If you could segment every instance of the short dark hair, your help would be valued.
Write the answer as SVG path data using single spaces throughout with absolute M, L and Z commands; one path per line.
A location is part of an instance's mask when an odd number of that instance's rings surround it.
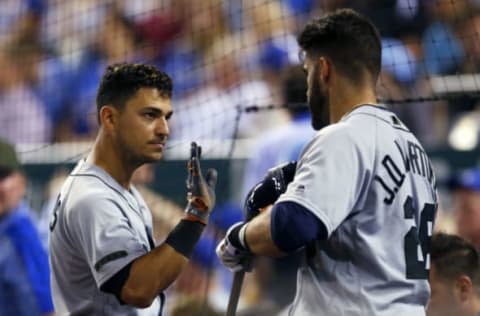
M 478 252 L 473 245 L 459 236 L 443 233 L 437 233 L 433 235 L 431 243 L 431 261 L 435 266 L 439 278 L 445 280 L 451 281 L 462 275 L 470 277 L 475 288 L 480 292 L 480 261 Z
M 364 16 L 350 9 L 339 9 L 320 18 L 314 19 L 306 25 L 297 38 L 299 45 L 306 54 L 313 57 L 324 55 L 331 59 L 337 69 L 351 80 L 356 82 L 363 79 L 365 70 L 369 72 L 374 84 L 378 77 L 381 67 L 381 44 L 380 35 L 373 23 Z
M 172 95 L 172 90 L 173 86 L 171 78 L 165 73 L 159 70 L 154 65 L 124 63 L 110 65 L 107 67 L 99 86 L 96 97 L 97 113 L 97 118 L 99 117 L 100 109 L 105 105 L 112 105 L 121 110 L 129 99 L 141 88 L 153 88 L 157 89 L 162 97 L 170 98 Z

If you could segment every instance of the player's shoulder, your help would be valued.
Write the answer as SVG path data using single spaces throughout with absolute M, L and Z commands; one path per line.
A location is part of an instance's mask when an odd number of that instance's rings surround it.
M 309 154 L 316 155 L 320 152 L 325 152 L 336 153 L 335 156 L 339 156 L 346 155 L 351 156 L 352 154 L 357 155 L 365 155 L 370 156 L 373 150 L 372 139 L 375 135 L 376 131 L 370 127 L 373 124 L 366 124 L 356 121 L 356 119 L 343 119 L 338 122 L 327 126 L 316 132 L 315 136 L 313 138 L 305 147 L 303 154 Z
M 61 196 L 63 211 L 59 213 L 63 215 L 68 222 L 75 223 L 83 222 L 93 225 L 97 218 L 105 218 L 118 213 L 118 209 L 122 209 L 125 207 L 122 203 L 122 199 L 117 196 L 113 190 L 105 186 L 96 185 L 95 181 L 91 179 L 88 180 L 73 178 L 73 182 L 82 182 L 84 181 L 94 185 L 86 186 L 84 184 L 77 186 L 73 186 L 67 195 L 62 198 Z
M 377 131 L 381 128 L 389 126 L 398 129 L 402 129 L 407 132 L 409 132 L 408 128 L 405 125 L 397 116 L 397 115 L 385 106 L 381 105 L 364 104 L 354 108 L 348 113 L 343 116 L 340 122 L 342 122 L 350 126 L 359 132 L 362 131 L 366 132 Z
M 334 144 L 339 141 L 351 141 L 355 140 L 358 136 L 358 131 L 352 126 L 352 122 L 347 120 L 341 121 L 327 126 L 316 132 L 314 137 L 314 141 L 319 142 L 326 143 L 330 143 Z
M 359 106 L 343 116 L 341 120 L 336 124 L 333 134 L 342 137 L 347 137 L 351 139 L 354 139 L 362 143 L 370 143 L 372 139 L 378 137 L 379 133 L 384 134 L 392 133 L 395 129 L 402 130 L 405 132 L 410 133 L 408 129 L 398 117 L 391 111 L 387 108 L 381 105 L 377 105 L 365 104 L 366 105 Z
M 101 173 L 96 170 L 92 170 L 89 166 L 83 166 L 79 164 L 69 175 L 64 184 L 60 193 L 60 197 L 66 208 L 70 210 L 79 208 L 84 209 L 89 209 L 96 208 L 95 206 L 105 203 L 107 201 L 111 201 L 116 199 L 115 185 L 111 183 L 111 180 Z
M 107 198 L 113 194 L 112 190 L 106 182 L 101 178 L 97 176 L 88 174 L 79 174 L 72 173 L 68 177 L 63 185 L 61 195 L 66 196 L 74 196 L 77 200 L 90 199 L 100 199 Z
M 325 127 L 315 133 L 314 137 L 305 145 L 301 154 L 299 155 L 304 159 L 308 159 L 308 157 L 318 157 L 323 155 L 323 153 L 329 153 L 333 156 L 341 156 L 358 151 L 354 149 L 358 147 L 358 146 L 355 134 L 351 132 L 349 128 L 343 123 L 336 123 Z

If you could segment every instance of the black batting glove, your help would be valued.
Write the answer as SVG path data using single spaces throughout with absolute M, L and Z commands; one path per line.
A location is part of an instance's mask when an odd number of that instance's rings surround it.
M 188 165 L 188 171 L 189 171 L 186 185 L 187 187 L 187 197 L 188 203 L 185 211 L 186 215 L 185 219 L 194 221 L 198 221 L 204 224 L 208 224 L 208 218 L 211 211 L 215 205 L 216 196 L 215 195 L 215 187 L 217 180 L 217 171 L 214 169 L 208 169 L 206 177 L 203 177 L 200 165 L 201 147 L 194 142 L 191 142 L 191 153 Z
M 259 214 L 260 209 L 272 204 L 279 198 L 279 196 L 285 192 L 289 183 L 293 181 L 296 169 L 297 161 L 290 161 L 292 162 L 284 163 L 269 170 L 265 178 L 251 189 L 247 195 L 244 205 L 244 211 L 247 222 Z

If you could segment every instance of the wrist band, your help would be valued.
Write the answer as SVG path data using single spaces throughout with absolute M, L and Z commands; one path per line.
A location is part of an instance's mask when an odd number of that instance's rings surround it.
M 244 249 L 250 252 L 251 252 L 246 240 L 246 229 L 248 225 L 248 222 L 242 226 L 242 227 L 239 232 L 239 240 L 242 245 Z
M 246 230 L 248 223 L 244 223 L 243 225 L 240 225 L 236 227 L 230 232 L 229 237 L 231 244 L 237 248 L 250 252 L 252 252 L 251 251 L 246 241 Z
M 205 226 L 205 225 L 199 222 L 186 220 L 181 220 L 177 225 L 170 233 L 167 238 L 165 242 L 168 244 L 178 252 L 183 255 L 187 258 L 190 258 L 194 248 L 200 238 L 201 235 Z

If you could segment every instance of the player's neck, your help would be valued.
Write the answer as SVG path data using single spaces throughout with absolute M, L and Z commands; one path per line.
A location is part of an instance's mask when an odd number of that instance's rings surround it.
M 333 91 L 330 95 L 330 119 L 331 123 L 337 123 L 343 116 L 351 111 L 358 106 L 364 104 L 376 104 L 376 96 L 374 90 L 369 87 L 361 88 L 355 86 L 349 85 L 342 85 L 338 91 Z
M 89 162 L 103 169 L 123 187 L 129 190 L 130 188 L 130 183 L 132 175 L 136 167 L 129 165 L 122 159 L 123 155 L 113 144 L 104 138 L 99 136 L 95 142 L 93 149 L 87 160 Z

